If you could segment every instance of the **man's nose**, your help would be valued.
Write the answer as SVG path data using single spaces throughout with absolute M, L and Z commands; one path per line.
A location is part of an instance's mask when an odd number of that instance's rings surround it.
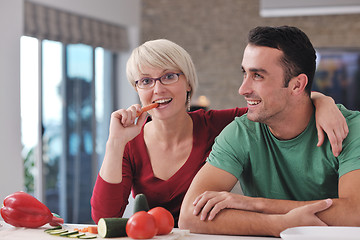
M 239 88 L 238 93 L 241 95 L 248 95 L 251 91 L 250 85 L 251 85 L 249 80 L 248 78 L 244 76 L 243 81 L 240 87 Z

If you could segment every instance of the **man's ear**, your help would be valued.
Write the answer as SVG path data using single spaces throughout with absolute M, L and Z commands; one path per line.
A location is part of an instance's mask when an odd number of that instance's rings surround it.
M 293 78 L 290 82 L 291 89 L 294 95 L 298 95 L 304 93 L 306 87 L 308 83 L 308 78 L 306 74 L 299 74 L 299 75 Z

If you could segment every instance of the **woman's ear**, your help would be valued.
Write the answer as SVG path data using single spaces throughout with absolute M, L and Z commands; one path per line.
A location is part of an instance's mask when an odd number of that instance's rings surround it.
M 292 91 L 295 95 L 302 94 L 305 90 L 306 87 L 308 83 L 308 78 L 306 74 L 299 74 L 299 75 L 293 78 L 290 82 L 291 89 Z
M 188 82 L 187 86 L 187 90 L 186 88 L 187 92 L 191 92 L 192 90 L 192 88 Z

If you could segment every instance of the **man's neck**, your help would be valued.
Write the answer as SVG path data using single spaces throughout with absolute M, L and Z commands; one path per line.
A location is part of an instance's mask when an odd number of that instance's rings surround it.
M 288 112 L 281 117 L 281 119 L 276 119 L 270 123 L 266 123 L 270 130 L 273 135 L 277 138 L 281 140 L 289 140 L 295 138 L 305 130 L 309 123 L 311 118 L 314 111 L 314 107 L 310 99 L 307 101 L 299 104 Z

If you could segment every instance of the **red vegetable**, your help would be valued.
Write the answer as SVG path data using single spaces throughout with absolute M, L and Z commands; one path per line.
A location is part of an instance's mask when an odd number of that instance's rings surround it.
M 155 236 L 157 232 L 157 229 L 154 217 L 146 212 L 144 211 L 139 211 L 132 215 L 129 219 L 126 225 L 126 232 L 129 237 L 135 239 L 149 239 Z
M 157 235 L 165 235 L 170 233 L 174 227 L 174 219 L 172 215 L 169 211 L 162 207 L 156 207 L 152 209 L 147 212 L 154 217 L 158 230 Z
M 4 198 L 3 206 L 1 209 L 1 215 L 5 222 L 16 227 L 22 227 L 35 228 L 39 227 L 48 223 L 53 226 L 59 225 L 64 223 L 64 220 L 53 215 L 49 209 L 42 203 L 32 196 L 24 192 L 16 192 Z

